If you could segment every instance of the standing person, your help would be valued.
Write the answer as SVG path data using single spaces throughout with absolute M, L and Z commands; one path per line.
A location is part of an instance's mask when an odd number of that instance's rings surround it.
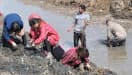
M 106 21 L 107 29 L 107 36 L 108 46 L 111 46 L 109 47 L 114 46 L 119 46 L 124 45 L 124 44 L 126 40 L 127 34 L 124 28 L 119 24 L 111 21 L 111 19 L 107 19 Z
M 73 36 L 74 42 L 74 47 L 77 47 L 79 43 L 79 38 L 81 42 L 81 46 L 86 47 L 86 38 L 85 34 L 86 26 L 89 24 L 90 16 L 86 11 L 86 6 L 84 5 L 80 5 L 79 8 L 79 13 L 78 11 L 74 18 L 74 25 L 71 26 L 68 30 L 68 32 L 72 30 L 74 27 L 74 38 Z
M 4 19 L 3 31 L 2 36 L 2 40 L 3 46 L 9 47 L 13 49 L 14 50 L 18 49 L 18 48 L 17 44 L 22 43 L 25 47 L 27 43 L 27 42 L 24 32 L 24 27 L 23 29 L 24 25 L 23 27 L 23 22 L 21 18 L 18 14 L 14 13 L 9 13 L 11 14 L 6 15 Z
M 45 49 L 44 53 L 45 52 L 46 55 L 48 52 L 48 55 L 51 50 L 52 52 L 52 48 L 58 44 L 60 38 L 59 37 L 58 32 L 57 34 L 56 30 L 43 20 L 42 19 L 38 14 L 32 13 L 29 17 L 29 22 L 31 29 L 30 28 L 30 33 L 31 41 L 30 41 L 33 47 L 34 46 L 39 45 L 43 43 L 43 48 Z

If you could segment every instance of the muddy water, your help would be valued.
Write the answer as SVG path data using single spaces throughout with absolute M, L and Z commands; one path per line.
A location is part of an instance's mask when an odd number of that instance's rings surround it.
M 119 75 L 131 75 L 132 67 L 131 68 L 132 58 L 131 52 L 132 46 L 132 31 L 130 30 L 128 30 L 128 36 L 127 40 L 126 45 L 125 47 L 113 48 L 108 48 L 100 42 L 106 38 L 106 27 L 103 25 L 95 24 L 93 25 L 88 26 L 86 33 L 87 41 L 87 46 L 90 52 L 90 57 L 91 61 L 95 62 L 98 66 L 109 68 L 117 72 L 118 74 Z M 28 18 L 29 14 L 33 12 L 36 12 L 41 15 L 44 20 L 45 20 L 55 28 L 59 33 L 61 37 L 61 40 L 66 42 L 67 44 L 72 45 L 73 42 L 72 37 L 72 32 L 66 32 L 67 27 L 71 24 L 72 24 L 72 18 L 67 16 L 62 16 L 64 15 L 59 14 L 49 11 L 44 10 L 35 6 L 28 5 L 24 5 L 23 3 L 18 2 L 19 0 L 15 1 L 17 0 L 8 1 L 10 0 L 2 0 L 2 4 L 0 5 L 0 9 L 4 14 L 5 15 L 9 13 L 13 12 L 17 13 L 21 15 L 24 22 L 26 31 L 29 31 Z

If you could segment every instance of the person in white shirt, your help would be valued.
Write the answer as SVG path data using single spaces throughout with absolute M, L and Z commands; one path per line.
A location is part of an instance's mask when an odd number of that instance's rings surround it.
M 86 27 L 89 23 L 90 19 L 90 15 L 86 12 L 86 6 L 84 5 L 80 5 L 79 8 L 79 12 L 77 12 L 74 18 L 74 23 L 68 30 L 69 33 L 73 28 L 74 30 L 74 38 L 73 36 L 74 42 L 74 47 L 80 46 L 79 45 L 79 39 L 81 43 L 82 48 L 83 47 L 86 47 L 86 42 L 85 33 Z
M 107 30 L 107 36 L 108 46 L 119 46 L 124 45 L 125 41 L 126 41 L 127 35 L 126 30 L 119 24 L 114 22 L 110 19 L 108 19 L 106 20 Z

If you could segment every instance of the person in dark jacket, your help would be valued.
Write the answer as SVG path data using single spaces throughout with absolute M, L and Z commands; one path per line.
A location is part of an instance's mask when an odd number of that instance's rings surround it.
M 27 43 L 26 38 L 24 33 L 23 22 L 21 18 L 18 14 L 14 13 L 9 13 L 11 14 L 6 15 L 4 19 L 4 23 L 3 28 L 2 38 L 3 46 L 5 47 L 9 47 L 15 50 L 18 49 L 17 43 L 18 44 L 22 43 L 25 47 Z

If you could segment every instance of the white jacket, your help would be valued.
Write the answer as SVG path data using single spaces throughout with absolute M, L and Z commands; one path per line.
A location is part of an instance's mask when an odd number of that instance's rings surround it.
M 107 32 L 107 37 L 111 39 L 109 40 L 116 38 L 121 40 L 126 39 L 127 35 L 126 31 L 125 30 L 120 24 L 113 22 L 109 21 L 108 23 Z M 115 35 L 114 36 L 114 34 L 115 34 Z

